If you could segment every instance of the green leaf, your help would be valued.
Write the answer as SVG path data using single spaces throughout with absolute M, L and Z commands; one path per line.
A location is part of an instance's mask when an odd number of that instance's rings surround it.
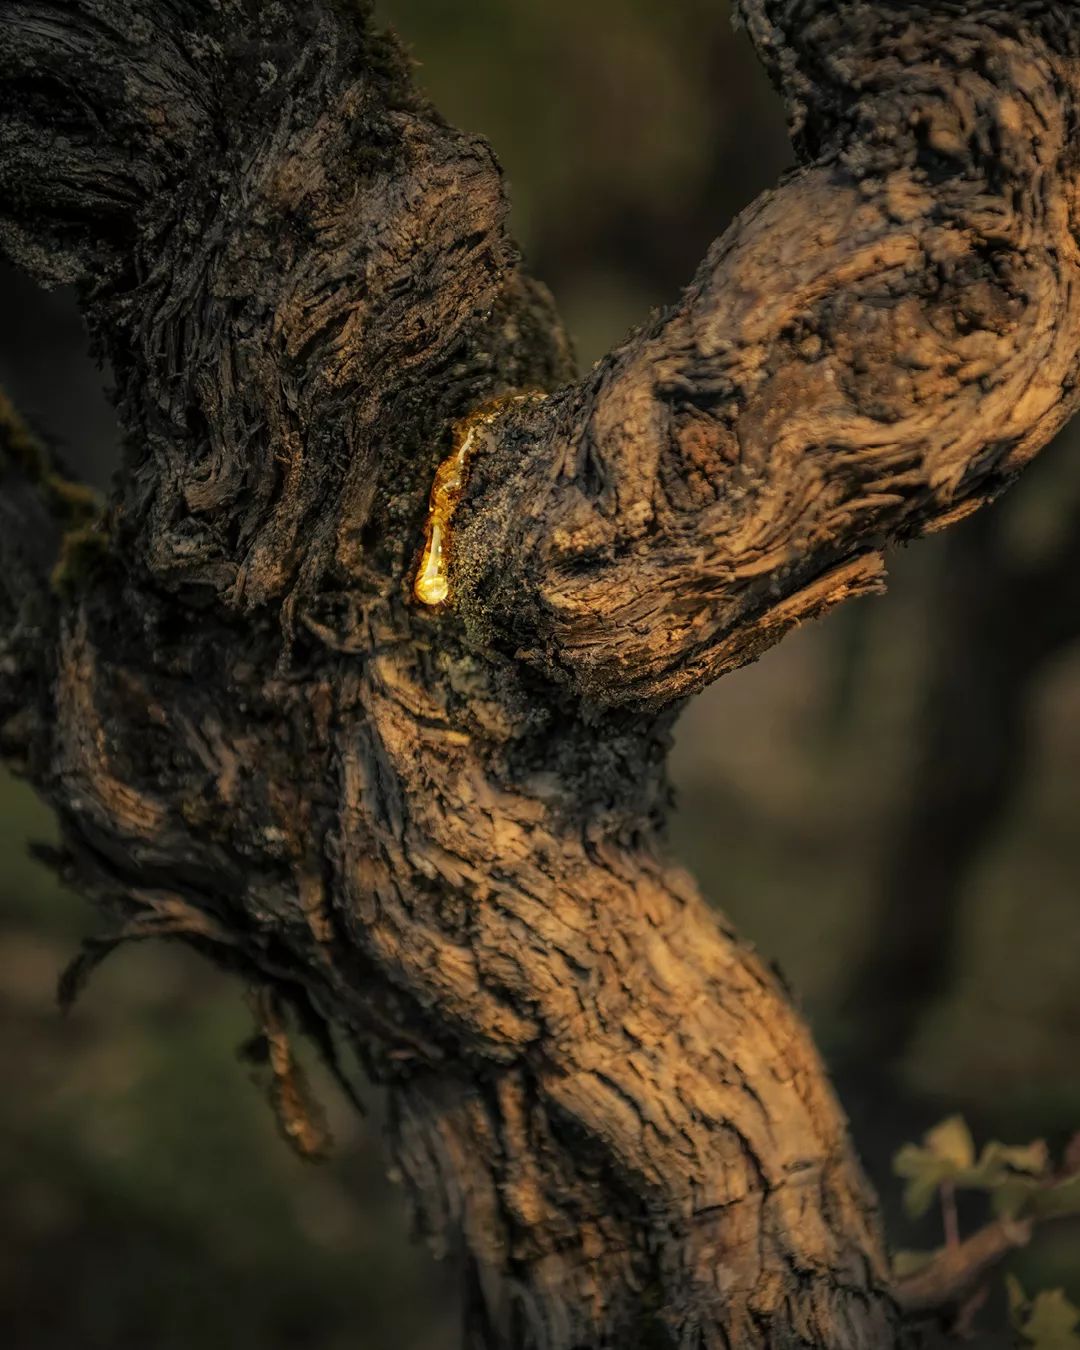
M 907 1182 L 904 1192 L 904 1205 L 909 1216 L 916 1219 L 923 1216 L 930 1208 L 940 1184 L 954 1172 L 952 1166 L 925 1149 L 913 1144 L 906 1144 L 895 1156 L 893 1165 L 895 1173 Z
M 988 1143 L 984 1148 L 976 1166 L 956 1181 L 959 1186 L 990 1192 L 993 1211 L 998 1217 L 1014 1219 L 1029 1211 L 1029 1207 L 1044 1187 L 1050 1164 L 1049 1151 L 1044 1141 L 1039 1140 L 1024 1146 L 1008 1146 L 996 1141 Z
M 894 1157 L 894 1172 L 908 1182 L 903 1196 L 906 1210 L 913 1219 L 926 1214 L 943 1182 L 950 1182 L 955 1188 L 988 1191 L 995 1214 L 1003 1218 L 1017 1218 L 1025 1215 L 1080 1214 L 1080 1176 L 1049 1188 L 1050 1156 L 1044 1140 L 1014 1147 L 995 1140 L 987 1144 L 976 1162 L 974 1143 L 969 1128 L 961 1116 L 948 1118 L 925 1135 L 922 1145 L 906 1144 Z
M 977 1170 L 992 1175 L 1016 1173 L 1037 1177 L 1044 1176 L 1049 1168 L 1049 1150 L 1044 1140 L 1038 1140 L 1026 1146 L 1008 1146 L 994 1140 L 984 1147 Z
M 1080 1322 L 1080 1311 L 1068 1299 L 1062 1289 L 1040 1292 L 1033 1300 L 1029 1300 L 1018 1280 L 1012 1274 L 1005 1276 L 1011 1325 L 1034 1350 L 1080 1350 L 1080 1336 L 1076 1333 Z
M 925 1134 L 922 1145 L 908 1144 L 903 1146 L 895 1156 L 893 1164 L 894 1173 L 908 1182 L 904 1194 L 905 1207 L 911 1218 L 919 1218 L 929 1209 L 939 1188 L 944 1181 L 957 1180 L 975 1164 L 974 1142 L 965 1121 L 957 1115 L 944 1121 Z
M 958 1115 L 947 1119 L 931 1130 L 924 1137 L 924 1142 L 928 1150 L 943 1161 L 953 1164 L 958 1172 L 973 1167 L 975 1162 L 975 1145 L 969 1128 L 964 1118 Z
M 999 1218 L 1010 1220 L 1034 1214 L 1040 1197 L 1044 1192 L 1043 1184 L 1032 1178 L 1017 1177 L 1002 1181 L 991 1188 L 991 1204 L 994 1215 Z
M 1038 1350 L 1080 1350 L 1080 1337 L 1075 1330 L 1080 1322 L 1080 1311 L 1067 1298 L 1062 1289 L 1042 1292 L 1036 1296 L 1021 1332 Z

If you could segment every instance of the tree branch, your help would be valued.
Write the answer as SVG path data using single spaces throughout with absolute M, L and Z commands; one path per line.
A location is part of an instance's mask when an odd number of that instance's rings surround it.
M 50 453 L 24 423 L 5 394 L 0 389 L 0 755 L 22 771 L 41 770 L 50 738 L 51 710 L 50 689 L 54 668 L 58 608 L 55 591 L 62 578 L 65 549 L 72 555 L 84 539 L 98 508 L 94 492 L 70 481 L 57 466 Z
M 399 503 L 415 513 L 449 421 L 509 384 L 551 384 L 569 375 L 568 352 L 545 291 L 523 277 L 504 229 L 505 205 L 498 169 L 486 144 L 449 128 L 414 91 L 397 41 L 368 24 L 368 1 L 283 6 L 256 0 L 181 0 L 163 7 L 143 0 L 0 0 L 5 39 L 0 71 L 0 247 L 45 282 L 77 281 L 85 290 L 90 328 L 111 361 L 130 454 L 114 524 L 129 554 L 160 585 L 218 595 L 229 608 L 251 609 L 295 593 L 288 614 L 317 591 L 370 588 L 370 572 L 405 565 L 412 546 Z M 383 453 L 388 424 L 402 452 Z M 425 305 L 413 303 L 422 278 Z
M 756 1 L 743 5 L 753 34 L 794 98 L 800 140 L 817 158 L 749 209 L 714 247 L 682 301 L 605 360 L 581 386 L 544 405 L 509 414 L 476 464 L 458 521 L 453 580 L 458 608 L 477 637 L 501 641 L 599 703 L 664 705 L 760 654 L 790 627 L 854 594 L 881 588 L 884 546 L 956 520 L 999 492 L 1076 409 L 1080 300 L 1077 246 L 1075 20 L 1047 5 L 966 5 L 963 13 L 937 17 L 920 5 L 836 7 Z M 816 84 L 793 73 L 814 67 Z
M 917 1273 L 898 1282 L 895 1291 L 897 1300 L 905 1315 L 912 1318 L 941 1313 L 959 1306 L 974 1290 L 985 1275 L 1011 1253 L 1029 1243 L 1033 1232 L 1033 1221 L 1000 1219 L 988 1224 L 956 1246 L 945 1249 Z

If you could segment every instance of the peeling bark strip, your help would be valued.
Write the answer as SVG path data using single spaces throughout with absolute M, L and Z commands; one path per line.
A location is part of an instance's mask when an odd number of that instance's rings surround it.
M 749 210 L 715 246 L 681 303 L 575 384 L 559 320 L 506 237 L 501 176 L 486 145 L 449 128 L 413 89 L 396 43 L 370 26 L 367 3 L 209 0 L 0 0 L 0 246 L 43 282 L 76 281 L 95 340 L 114 365 L 128 453 L 88 568 L 77 551 L 50 585 L 67 526 L 50 504 L 49 475 L 0 415 L 0 742 L 60 812 L 66 875 L 142 935 L 168 914 L 205 917 L 169 930 L 351 1039 L 393 1102 L 390 1146 L 433 1244 L 463 1243 L 469 1270 L 469 1344 L 488 1350 L 572 1350 L 576 1347 L 892 1347 L 901 1330 L 874 1206 L 819 1059 L 783 988 L 665 858 L 666 754 L 680 697 L 759 652 L 795 622 L 882 582 L 882 546 L 970 511 L 1006 483 L 1074 409 L 1080 313 L 1075 229 L 1079 20 L 1066 5 L 741 0 L 740 14 L 786 99 L 805 166 Z M 458 420 L 512 389 L 559 391 L 507 409 L 484 428 L 454 520 L 448 603 L 428 609 L 412 593 L 431 483 Z

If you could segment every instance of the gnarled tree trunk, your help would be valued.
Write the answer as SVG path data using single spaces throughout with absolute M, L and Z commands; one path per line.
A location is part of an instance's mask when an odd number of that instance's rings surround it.
M 558 318 L 507 240 L 500 172 L 484 143 L 450 129 L 413 89 L 395 41 L 374 30 L 364 0 L 0 0 L 0 245 L 44 283 L 78 282 L 88 323 L 115 371 L 126 462 L 99 524 L 6 412 L 0 420 L 0 721 L 4 748 L 60 812 L 71 880 L 122 915 L 128 934 L 179 934 L 347 1034 L 392 1097 L 392 1151 L 433 1240 L 463 1237 L 470 1267 L 470 1337 L 487 1350 L 562 1350 L 593 1345 L 891 1347 L 902 1329 L 874 1204 L 808 1032 L 773 974 L 713 915 L 664 853 L 665 756 L 680 700 L 831 604 L 881 585 L 883 546 L 967 514 L 1008 482 L 1075 409 L 1080 326 L 1076 196 L 1079 20 L 1063 5 L 744 0 L 736 7 L 786 100 L 803 167 L 750 208 L 716 244 L 681 301 L 575 384 Z M 447 536 L 447 601 L 425 606 L 413 592 L 429 491 L 457 421 L 484 404 Z M 551 397 L 489 401 L 525 389 Z

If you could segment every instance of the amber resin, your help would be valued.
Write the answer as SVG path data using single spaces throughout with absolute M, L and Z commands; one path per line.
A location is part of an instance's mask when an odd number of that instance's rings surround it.
M 509 404 L 547 397 L 542 391 L 529 391 L 500 396 L 484 404 L 454 426 L 453 450 L 437 469 L 430 495 L 424 544 L 413 587 L 415 598 L 427 606 L 440 606 L 449 598 L 449 548 L 451 519 L 464 491 L 469 459 L 479 440 L 482 429 L 491 424 Z

